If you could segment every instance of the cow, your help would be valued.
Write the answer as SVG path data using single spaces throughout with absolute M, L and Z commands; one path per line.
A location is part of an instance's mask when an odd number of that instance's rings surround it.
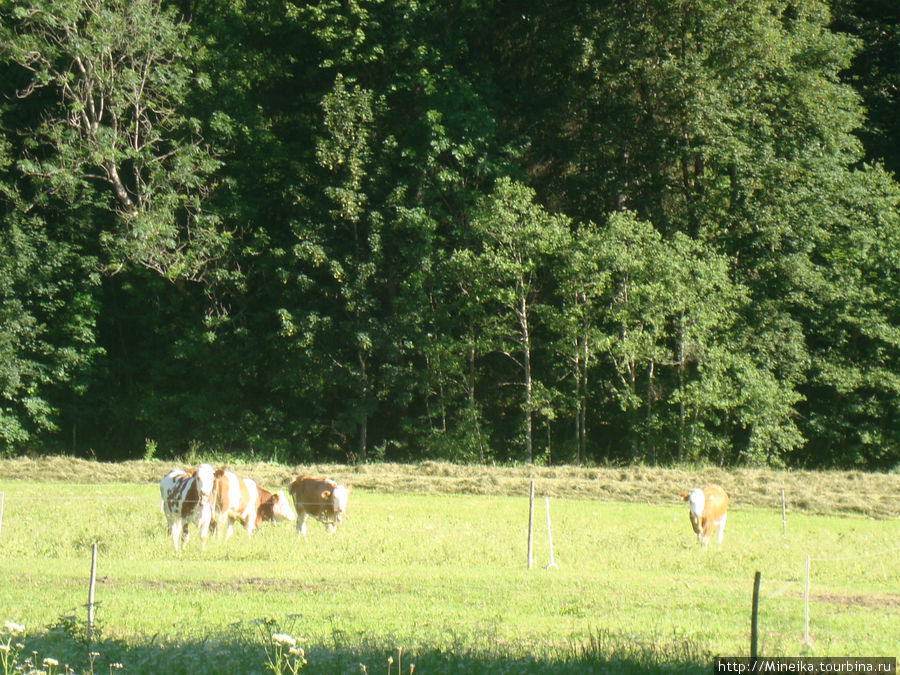
M 306 518 L 311 515 L 326 525 L 330 534 L 334 534 L 336 525 L 341 522 L 346 511 L 349 494 L 352 490 L 352 485 L 344 486 L 339 484 L 332 480 L 308 475 L 304 475 L 295 479 L 291 484 L 290 491 L 297 513 L 297 531 L 298 537 L 306 534 Z
M 249 535 L 255 529 L 259 497 L 256 483 L 250 478 L 240 478 L 232 472 L 220 469 L 215 471 L 214 486 L 214 509 L 213 528 L 218 539 L 230 537 L 233 532 L 233 521 L 240 521 Z
M 694 531 L 697 535 L 699 543 L 705 547 L 708 543 L 714 529 L 717 528 L 717 541 L 721 546 L 727 517 L 727 510 L 729 502 L 728 496 L 722 488 L 716 485 L 710 485 L 701 489 L 697 487 L 688 493 L 680 493 L 681 499 L 690 503 L 689 517 Z
M 259 497 L 259 505 L 257 511 L 256 527 L 257 527 L 263 522 L 275 522 L 284 520 L 291 521 L 296 521 L 296 516 L 286 496 L 281 490 L 273 494 L 257 486 Z
M 281 492 L 274 494 L 260 488 L 251 478 L 240 478 L 232 472 L 220 469 L 215 472 L 214 491 L 214 519 L 213 528 L 221 540 L 224 529 L 224 539 L 230 537 L 233 531 L 233 522 L 240 520 L 249 536 L 263 521 L 296 520 L 286 497 Z
M 179 543 L 183 546 L 189 536 L 188 527 L 189 523 L 194 523 L 199 530 L 201 548 L 205 548 L 213 512 L 214 471 L 211 465 L 203 463 L 190 473 L 178 468 L 172 470 L 160 481 L 161 507 L 167 518 L 168 528 L 175 552 L 179 551 Z

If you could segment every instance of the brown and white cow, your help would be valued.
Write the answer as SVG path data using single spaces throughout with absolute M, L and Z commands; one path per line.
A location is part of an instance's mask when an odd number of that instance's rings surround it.
M 264 521 L 292 520 L 296 518 L 284 494 L 279 492 L 274 495 L 261 488 L 250 478 L 241 478 L 232 472 L 221 469 L 215 472 L 214 528 L 221 539 L 223 530 L 225 539 L 231 536 L 233 529 L 232 525 L 235 520 L 241 522 L 249 536 Z
M 273 494 L 257 486 L 259 497 L 259 505 L 257 511 L 256 525 L 257 527 L 263 522 L 275 522 L 284 520 L 291 521 L 296 521 L 296 516 L 292 507 L 287 497 L 281 490 Z
M 717 528 L 717 543 L 722 543 L 727 516 L 727 510 L 729 502 L 728 495 L 720 486 L 710 485 L 701 489 L 696 487 L 689 493 L 681 493 L 680 496 L 684 501 L 688 501 L 690 507 L 689 516 L 694 531 L 697 535 L 700 544 L 706 547 L 712 534 L 713 530 Z
M 298 536 L 306 534 L 306 518 L 311 515 L 326 525 L 330 533 L 334 534 L 336 525 L 341 522 L 346 511 L 349 494 L 352 490 L 352 485 L 344 486 L 339 484 L 332 480 L 308 475 L 304 475 L 294 480 L 289 488 L 297 513 L 297 530 Z
M 174 550 L 179 551 L 179 543 L 184 544 L 188 538 L 188 524 L 192 522 L 198 527 L 201 543 L 201 547 L 205 547 L 213 512 L 214 470 L 209 464 L 201 464 L 196 470 L 190 473 L 181 469 L 173 469 L 160 482 L 162 509 L 166 516 Z

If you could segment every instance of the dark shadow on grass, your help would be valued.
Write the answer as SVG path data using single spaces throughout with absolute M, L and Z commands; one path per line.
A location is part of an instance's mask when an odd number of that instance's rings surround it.
M 296 646 L 303 648 L 306 662 L 298 672 L 315 674 L 368 673 L 409 674 L 413 665 L 415 674 L 507 673 L 544 674 L 622 673 L 627 674 L 674 673 L 709 673 L 713 662 L 699 653 L 690 641 L 659 645 L 633 643 L 624 638 L 601 631 L 583 644 L 557 648 L 549 655 L 537 657 L 504 655 L 499 647 L 496 654 L 474 651 L 461 644 L 437 648 L 427 647 L 409 651 L 376 645 L 364 639 L 357 644 L 310 645 L 301 642 Z M 298 654 L 291 655 L 286 644 L 281 651 L 286 667 L 279 672 L 271 667 L 276 659 L 276 645 L 270 642 L 264 646 L 252 629 L 243 635 L 233 631 L 199 641 L 158 640 L 154 638 L 147 644 L 127 644 L 119 640 L 102 638 L 88 642 L 79 624 L 69 623 L 64 616 L 56 626 L 21 640 L 21 649 L 12 644 L 13 665 L 28 666 L 26 659 L 39 670 L 47 657 L 53 660 L 52 673 L 104 674 L 135 673 L 178 675 L 205 675 L 292 672 L 287 666 L 297 662 Z M 342 643 L 348 636 L 338 638 Z M 246 627 L 253 624 L 235 624 Z

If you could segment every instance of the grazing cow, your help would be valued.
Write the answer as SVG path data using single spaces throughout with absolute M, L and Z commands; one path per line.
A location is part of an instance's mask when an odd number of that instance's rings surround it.
M 712 534 L 714 528 L 717 528 L 717 542 L 721 544 L 727 517 L 727 510 L 729 501 L 728 496 L 722 488 L 716 485 L 711 485 L 703 488 L 695 488 L 689 493 L 681 493 L 680 497 L 685 501 L 689 501 L 690 509 L 689 514 L 691 523 L 701 545 L 706 546 Z
M 281 490 L 273 494 L 257 486 L 259 497 L 259 505 L 257 511 L 256 525 L 257 527 L 263 522 L 269 521 L 274 522 L 285 520 L 290 521 L 296 521 L 296 516 L 286 496 Z
M 233 533 L 233 521 L 240 521 L 249 535 L 264 521 L 296 520 L 286 497 L 281 493 L 272 494 L 261 488 L 250 478 L 240 478 L 232 472 L 219 469 L 215 474 L 215 510 L 214 528 L 220 539 L 227 522 L 224 536 L 226 540 Z
M 330 479 L 305 475 L 294 480 L 289 489 L 297 512 L 297 529 L 298 535 L 306 535 L 306 518 L 310 515 L 326 524 L 330 533 L 334 534 L 336 525 L 341 522 L 346 511 L 348 498 L 353 485 L 343 486 Z
M 209 464 L 201 464 L 194 472 L 189 473 L 181 469 L 173 469 L 160 482 L 162 507 L 167 519 L 169 531 L 175 552 L 179 551 L 179 541 L 183 545 L 188 539 L 188 524 L 192 522 L 199 528 L 201 547 L 205 547 L 213 511 L 214 470 Z

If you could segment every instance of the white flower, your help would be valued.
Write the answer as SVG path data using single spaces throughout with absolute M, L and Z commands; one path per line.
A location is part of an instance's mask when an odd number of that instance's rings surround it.
M 54 667 L 59 665 L 59 661 L 55 659 L 50 657 L 45 657 L 43 660 L 43 665 L 45 666 L 49 666 Z
M 4 622 L 4 628 L 8 631 L 13 635 L 21 634 L 25 632 L 25 626 L 8 620 Z
M 11 651 L 11 647 L 8 645 L 4 644 L 0 644 L 0 651 L 8 652 Z
M 287 634 L 282 634 L 278 633 L 272 635 L 272 640 L 274 644 L 283 646 L 294 647 L 296 644 L 296 640 Z

